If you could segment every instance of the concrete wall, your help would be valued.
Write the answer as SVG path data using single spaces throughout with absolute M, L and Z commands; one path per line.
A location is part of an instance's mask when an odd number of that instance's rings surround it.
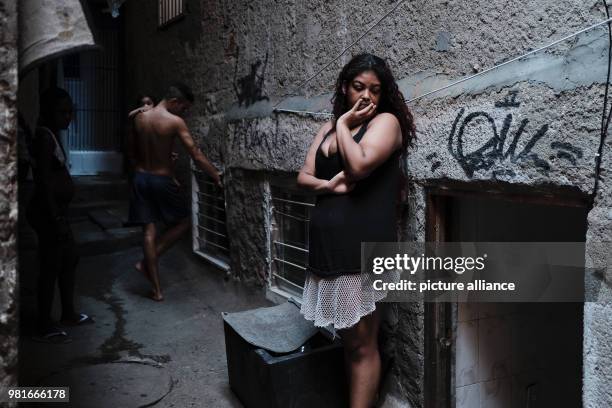
M 608 136 L 603 146 L 600 173 L 600 180 L 596 194 L 594 206 L 588 216 L 589 228 L 587 232 L 587 261 L 592 262 L 590 266 L 604 269 L 603 280 L 606 284 L 600 286 L 599 302 L 586 303 L 584 311 L 584 377 L 583 400 L 585 408 L 592 408 L 610 405 L 612 401 L 612 278 L 612 139 Z
M 17 25 L 16 2 L 0 0 L 0 85 L 0 159 L 2 171 L 0 175 L 0 394 L 6 395 L 6 387 L 17 385 L 17 335 L 18 331 L 17 314 L 16 242 L 17 192 L 16 175 L 17 171 L 16 142 L 17 109 L 16 105 L 17 83 Z
M 244 205 L 246 200 L 265 197 L 265 182 L 253 174 L 265 171 L 297 172 L 321 120 L 310 116 L 272 113 L 272 106 L 288 95 L 296 96 L 283 100 L 282 108 L 316 110 L 329 108 L 330 93 L 338 71 L 353 55 L 366 50 L 387 58 L 407 99 L 479 71 L 603 20 L 606 16 L 600 1 L 466 1 L 446 0 L 405 2 L 336 62 L 301 89 L 295 87 L 318 70 L 399 2 L 291 1 L 186 0 L 186 18 L 160 31 L 156 26 L 157 11 L 148 0 L 131 0 L 122 7 L 126 17 L 127 85 L 130 98 L 143 91 L 161 92 L 168 80 L 181 79 L 194 87 L 198 101 L 188 121 L 204 151 L 233 174 L 227 188 L 229 206 L 234 193 L 238 210 L 229 209 L 234 273 L 246 280 L 256 278 L 266 266 L 266 245 L 254 245 L 252 240 L 268 236 L 265 208 Z M 407 203 L 410 216 L 403 227 L 408 240 L 425 240 L 425 185 L 453 182 L 562 197 L 567 194 L 588 200 L 594 192 L 595 159 L 600 143 L 599 133 L 607 58 L 607 35 L 603 26 L 534 56 L 410 104 L 418 124 L 418 147 L 410 152 L 407 163 L 412 182 Z M 384 388 L 390 404 L 421 406 L 423 395 L 423 305 L 392 305 L 385 318 L 385 358 L 392 366 Z M 611 405 L 612 377 L 609 340 L 612 330 L 608 307 L 589 303 L 585 313 L 585 406 Z M 604 147 L 600 186 L 589 220 L 588 242 L 612 240 L 610 188 L 610 139 Z M 238 229 L 244 219 L 262 223 Z M 602 254 L 592 254 L 602 264 Z

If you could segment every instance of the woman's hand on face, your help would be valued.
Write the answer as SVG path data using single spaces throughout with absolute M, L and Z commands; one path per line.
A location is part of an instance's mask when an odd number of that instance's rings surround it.
M 363 102 L 363 98 L 360 98 L 351 109 L 342 115 L 338 120 L 338 124 L 342 123 L 346 125 L 350 129 L 351 129 L 368 119 L 369 119 L 375 115 L 377 106 L 372 103 L 370 103 L 361 109 L 358 109 Z
M 355 183 L 349 180 L 349 179 L 344 171 L 341 171 L 328 181 L 328 185 L 329 191 L 335 194 L 345 194 L 353 190 L 355 186 Z

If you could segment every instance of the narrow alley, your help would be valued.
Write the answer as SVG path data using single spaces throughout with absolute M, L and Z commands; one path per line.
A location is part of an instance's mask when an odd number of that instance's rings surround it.
M 69 387 L 72 408 L 192 407 L 217 408 L 612 408 L 612 138 L 612 35 L 611 0 L 345 1 L 243 0 L 0 0 L 0 261 L 0 406 L 30 406 L 32 387 Z M 367 282 L 385 272 L 386 289 Z M 222 315 L 257 309 L 263 318 L 250 313 Z
M 161 258 L 160 273 L 166 296 L 163 302 L 154 302 L 146 296 L 151 285 L 133 267 L 142 255 L 140 229 L 122 228 L 119 221 L 126 215 L 126 203 L 118 200 L 116 192 L 123 185 L 121 180 L 108 182 L 94 177 L 77 178 L 77 188 L 81 188 L 81 205 L 76 205 L 71 221 L 83 256 L 78 266 L 76 290 L 78 309 L 89 314 L 96 320 L 94 324 L 66 329 L 73 341 L 68 344 L 47 344 L 34 341 L 36 260 L 33 237 L 25 226 L 20 254 L 21 321 L 20 352 L 22 356 L 21 382 L 43 386 L 62 385 L 71 387 L 71 407 L 128 407 L 147 406 L 170 407 L 242 407 L 229 388 L 221 312 L 232 312 L 270 305 L 258 291 L 227 279 L 225 273 L 194 254 L 188 237 Z M 108 230 L 104 229 L 100 220 L 105 212 L 119 216 L 114 224 L 107 215 Z

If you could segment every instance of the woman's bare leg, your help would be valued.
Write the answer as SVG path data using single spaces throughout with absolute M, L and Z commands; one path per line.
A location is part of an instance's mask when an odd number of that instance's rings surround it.
M 380 356 L 378 346 L 379 313 L 376 309 L 372 314 L 365 316 L 354 326 L 340 331 L 343 340 L 346 364 L 348 368 L 348 372 L 350 388 L 350 408 L 370 408 L 374 406 L 379 385 L 381 368 Z

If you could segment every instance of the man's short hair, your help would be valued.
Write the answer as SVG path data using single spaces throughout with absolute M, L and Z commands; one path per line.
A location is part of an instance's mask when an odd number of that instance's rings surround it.
M 176 98 L 176 99 L 189 101 L 190 103 L 194 103 L 195 98 L 193 93 L 190 88 L 186 85 L 182 83 L 177 82 L 172 84 L 167 88 L 164 98 L 168 100 L 171 99 Z

